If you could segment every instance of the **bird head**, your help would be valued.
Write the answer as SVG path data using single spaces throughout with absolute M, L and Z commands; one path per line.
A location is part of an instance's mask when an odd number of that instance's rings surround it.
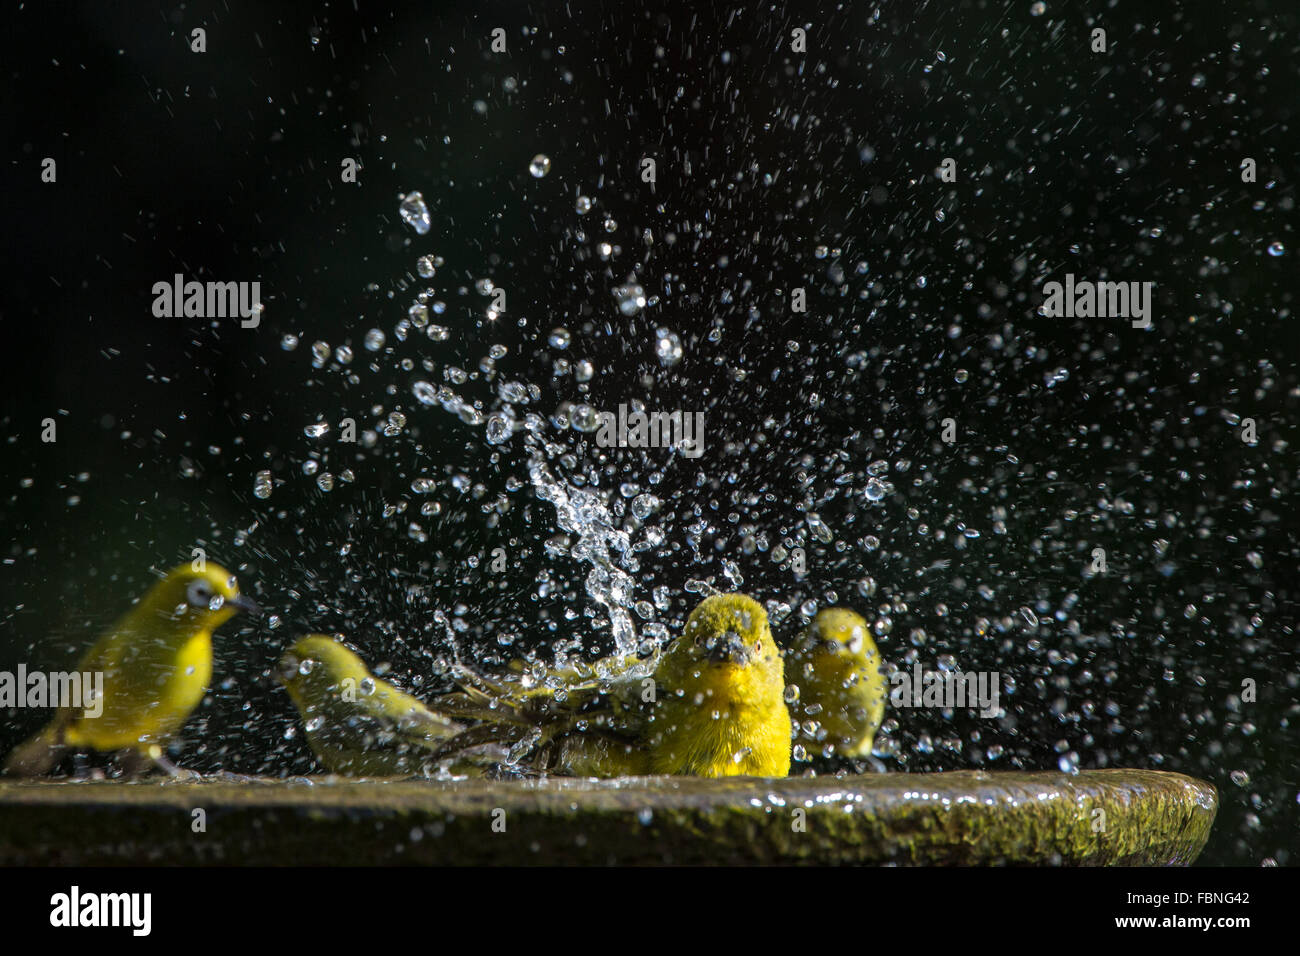
M 371 675 L 359 656 L 334 639 L 320 634 L 312 634 L 302 638 L 283 654 L 279 662 L 276 676 L 296 701 L 321 701 L 346 678 L 352 678 L 356 686 Z
M 766 612 L 758 602 L 742 594 L 718 594 L 703 600 L 690 615 L 683 633 L 664 658 L 665 674 L 683 689 L 714 697 L 743 700 L 759 692 L 774 680 L 780 683 L 783 671 L 782 659 L 773 641 Z
M 865 654 L 875 654 L 875 649 L 866 620 L 856 612 L 843 608 L 828 608 L 819 612 L 805 631 L 801 641 L 801 650 L 807 655 L 823 653 L 860 658 Z
M 144 603 L 155 613 L 174 621 L 180 621 L 197 629 L 212 630 L 241 610 L 258 615 L 260 609 L 254 601 L 240 593 L 235 576 L 221 566 L 206 561 L 203 570 L 195 570 L 191 564 L 180 565 L 169 572 L 146 597 Z

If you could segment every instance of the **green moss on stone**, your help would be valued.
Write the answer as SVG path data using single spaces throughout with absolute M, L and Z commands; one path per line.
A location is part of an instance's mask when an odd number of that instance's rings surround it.
M 313 865 L 446 864 L 855 864 L 986 865 L 990 864 L 1175 865 L 1191 863 L 1206 843 L 1217 807 L 1217 792 L 1207 783 L 1169 772 L 1100 769 L 1077 774 L 965 772 L 767 779 L 634 778 L 596 781 L 567 778 L 515 781 L 358 780 L 328 777 L 278 780 L 224 777 L 182 782 L 112 782 L 0 781 L 0 865 L 201 864 Z M 195 808 L 206 813 L 206 833 L 192 831 Z

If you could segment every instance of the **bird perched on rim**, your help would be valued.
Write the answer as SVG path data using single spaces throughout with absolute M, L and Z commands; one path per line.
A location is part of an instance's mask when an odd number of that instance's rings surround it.
M 346 776 L 432 775 L 441 763 L 451 772 L 479 771 L 491 761 L 479 754 L 461 754 L 458 767 L 449 759 L 440 762 L 435 755 L 441 744 L 465 730 L 464 725 L 430 710 L 422 702 L 372 674 L 359 656 L 333 638 L 314 633 L 299 640 L 281 658 L 278 675 L 303 719 L 307 740 L 318 761 L 332 772 Z
M 610 776 L 649 773 L 714 777 L 740 775 L 783 776 L 790 770 L 791 720 L 784 702 L 783 660 L 774 643 L 764 607 L 743 594 L 720 594 L 707 597 L 691 614 L 681 637 L 647 662 L 626 658 L 608 658 L 594 678 L 577 669 L 572 680 L 527 687 L 485 678 L 462 668 L 458 678 L 463 692 L 436 700 L 435 707 L 482 722 L 447 744 L 452 750 L 463 740 L 497 739 L 508 743 L 516 757 L 534 768 L 577 775 Z
M 8 773 L 32 777 L 51 771 L 67 750 L 125 751 L 127 769 L 138 770 L 155 765 L 173 774 L 179 771 L 163 756 L 163 748 L 203 698 L 212 673 L 212 632 L 240 610 L 257 613 L 257 604 L 240 593 L 234 575 L 210 561 L 197 571 L 190 563 L 174 568 L 89 648 L 78 665 L 78 672 L 102 674 L 102 698 L 94 706 L 102 711 L 95 717 L 87 707 L 61 706 L 48 726 L 10 753 L 3 768 Z
M 829 756 L 828 748 L 851 758 L 869 758 L 875 734 L 881 723 L 885 706 L 886 690 L 881 658 L 866 621 L 861 615 L 845 608 L 828 608 L 819 612 L 788 652 L 789 680 L 800 689 L 795 714 L 817 724 L 825 733 L 810 732 L 803 721 L 797 721 L 799 742 L 811 753 Z

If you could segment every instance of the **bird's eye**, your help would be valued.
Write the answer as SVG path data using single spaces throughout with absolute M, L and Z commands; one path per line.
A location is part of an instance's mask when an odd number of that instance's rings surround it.
M 187 600 L 192 607 L 209 608 L 213 595 L 210 585 L 203 581 L 195 581 L 190 584 L 187 590 Z

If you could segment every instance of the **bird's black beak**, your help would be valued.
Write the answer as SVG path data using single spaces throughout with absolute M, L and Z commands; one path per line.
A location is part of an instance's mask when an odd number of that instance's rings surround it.
M 251 598 L 245 595 L 241 594 L 228 600 L 228 603 L 242 612 L 255 616 L 261 616 L 262 610 L 258 604 Z
M 735 631 L 729 631 L 716 639 L 709 649 L 709 660 L 716 663 L 728 663 L 740 665 L 748 662 L 750 649 L 749 644 L 745 641 Z

